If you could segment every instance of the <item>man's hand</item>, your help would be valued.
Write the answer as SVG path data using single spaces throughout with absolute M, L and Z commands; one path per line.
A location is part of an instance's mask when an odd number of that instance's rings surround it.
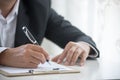
M 47 52 L 41 47 L 36 45 L 31 44 L 28 44 L 15 48 L 8 49 L 1 53 L 0 56 L 0 64 L 3 65 L 15 67 L 30 68 L 34 68 L 38 66 L 38 64 L 43 63 L 45 63 L 46 59 L 49 59 L 49 56 Z
M 83 66 L 89 54 L 90 50 L 90 49 L 89 45 L 83 42 L 76 43 L 74 42 L 69 42 L 66 46 L 62 54 L 59 55 L 53 58 L 52 60 L 58 63 L 60 63 L 64 62 L 65 65 L 75 65 L 75 64 L 79 57 L 80 57 L 81 61 L 80 59 L 80 66 Z

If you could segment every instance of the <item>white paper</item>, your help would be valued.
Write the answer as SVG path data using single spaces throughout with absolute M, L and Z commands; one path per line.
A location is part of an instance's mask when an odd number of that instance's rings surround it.
M 43 64 L 40 64 L 38 65 L 38 68 L 35 68 L 35 69 L 31 68 L 28 69 L 28 68 L 26 69 L 26 68 L 13 68 L 13 67 L 0 66 L 0 70 L 7 72 L 7 73 L 28 73 L 29 72 L 29 70 L 34 70 L 34 71 L 49 71 L 54 69 L 59 68 L 59 70 L 73 70 L 71 69 L 62 65 L 60 65 L 56 63 L 51 61 L 49 63 L 47 62 Z M 49 64 L 50 63 L 50 64 Z

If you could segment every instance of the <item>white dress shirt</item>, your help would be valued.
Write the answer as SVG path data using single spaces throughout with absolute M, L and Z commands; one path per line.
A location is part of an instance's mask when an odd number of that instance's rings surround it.
M 16 28 L 17 18 L 19 5 L 20 1 L 18 0 L 17 1 L 15 5 L 12 10 L 6 18 L 5 19 L 1 13 L 3 12 L 0 10 L 0 46 L 3 46 L 1 47 L 0 48 L 0 53 L 5 50 L 5 49 L 10 47 L 14 47 L 15 34 Z

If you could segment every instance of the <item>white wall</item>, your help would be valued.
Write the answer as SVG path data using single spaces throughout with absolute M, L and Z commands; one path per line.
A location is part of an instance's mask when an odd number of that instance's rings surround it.
M 117 56 L 114 55 L 118 52 L 119 51 L 120 53 L 120 0 L 110 0 L 112 1 L 108 3 L 105 9 L 104 16 L 105 21 L 104 19 L 105 23 L 104 28 L 102 35 L 102 40 L 101 47 L 102 51 L 105 51 L 106 53 L 102 55 L 103 57 L 108 55 L 110 55 L 108 54 L 113 55 L 113 56 L 107 56 L 110 58 L 114 58 L 113 57 L 114 56 L 115 59 Z M 111 51 L 111 54 L 107 52 Z

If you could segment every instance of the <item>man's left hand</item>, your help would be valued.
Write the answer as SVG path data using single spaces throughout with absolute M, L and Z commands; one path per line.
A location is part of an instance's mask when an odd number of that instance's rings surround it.
M 66 46 L 62 54 L 58 55 L 51 60 L 58 63 L 59 63 L 59 64 L 64 62 L 65 65 L 71 65 L 71 66 L 76 64 L 77 61 L 80 57 L 80 64 L 79 62 L 80 66 L 83 66 L 89 54 L 90 50 L 90 46 L 87 44 L 83 42 L 77 42 L 79 43 L 73 42 L 69 42 Z

